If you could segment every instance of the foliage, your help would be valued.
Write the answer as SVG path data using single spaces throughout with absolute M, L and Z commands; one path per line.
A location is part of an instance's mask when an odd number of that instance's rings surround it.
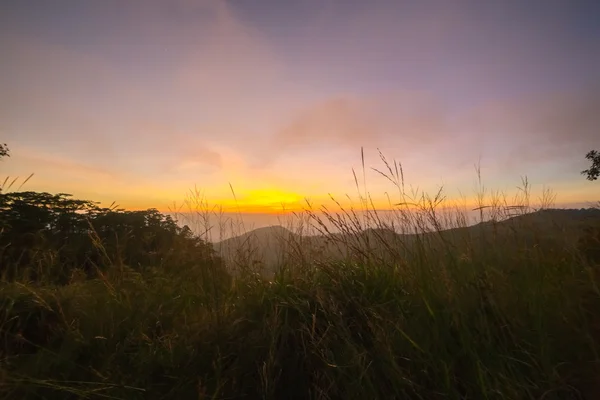
M 579 240 L 579 249 L 584 257 L 591 263 L 600 266 L 600 223 L 595 226 L 590 226 L 585 228 L 584 233 Z
M 360 224 L 354 232 L 349 219 L 337 218 L 348 233 L 339 240 L 355 235 L 361 261 L 313 263 L 297 271 L 282 267 L 270 282 L 250 273 L 241 273 L 232 284 L 223 279 L 208 257 L 191 269 L 189 256 L 175 257 L 165 249 L 175 247 L 183 254 L 196 254 L 203 242 L 156 211 L 130 212 L 98 208 L 95 203 L 75 200 L 64 194 L 54 195 L 27 192 L 3 196 L 2 212 L 10 229 L 47 232 L 41 244 L 69 247 L 72 237 L 81 240 L 74 248 L 94 249 L 83 238 L 96 236 L 114 262 L 137 266 L 138 274 L 104 275 L 62 286 L 13 282 L 0 283 L 0 358 L 1 396 L 8 399 L 50 398 L 185 399 L 189 398 L 302 399 L 512 399 L 529 398 L 558 399 L 597 398 L 600 367 L 600 298 L 597 287 L 597 266 L 585 257 L 591 246 L 586 236 L 578 243 L 562 217 L 572 215 L 594 227 L 598 212 L 583 209 L 576 213 L 540 212 L 501 222 L 490 222 L 474 227 L 412 236 L 410 249 L 385 260 L 374 253 L 373 243 L 361 245 Z M 418 227 L 439 215 L 425 205 L 408 220 Z M 158 265 L 152 249 L 169 259 L 158 268 L 144 269 L 142 265 Z M 179 273 L 163 273 L 179 266 Z M 16 224 L 23 216 L 27 224 Z M 387 242 L 390 252 L 396 244 Z
M 6 144 L 1 144 L 0 142 L 0 159 L 4 157 L 10 157 L 10 151 Z
M 153 209 L 142 211 L 127 211 L 99 207 L 95 202 L 73 199 L 69 194 L 55 194 L 32 192 L 15 192 L 11 193 L 0 193 L 0 271 L 6 280 L 27 277 L 33 281 L 47 280 L 57 283 L 66 283 L 75 270 L 83 271 L 87 276 L 93 276 L 111 266 L 125 266 L 137 271 L 156 268 L 189 268 L 195 263 L 213 262 L 218 263 L 211 246 L 193 234 L 187 226 L 179 227 L 170 216 L 166 216 Z
M 597 150 L 592 150 L 586 154 L 586 158 L 592 162 L 592 166 L 588 169 L 581 172 L 582 175 L 586 175 L 586 179 L 593 181 L 597 179 L 600 175 L 600 154 Z
M 234 286 L 211 290 L 205 284 L 185 276 L 163 279 L 92 280 L 60 287 L 5 284 L 0 287 L 0 353 L 4 352 L 4 383 L 0 391 L 5 399 L 53 398 L 182 399 L 282 399 L 542 399 L 597 398 L 598 386 L 589 388 L 600 371 L 597 350 L 600 345 L 600 301 L 591 270 L 566 244 L 557 250 L 540 243 L 522 243 L 508 252 L 491 237 L 472 239 L 470 247 L 482 246 L 484 255 L 463 257 L 462 249 L 450 247 L 445 252 L 425 241 L 399 265 L 349 263 L 325 264 L 294 274 L 281 273 L 270 283 L 250 275 L 239 276 Z

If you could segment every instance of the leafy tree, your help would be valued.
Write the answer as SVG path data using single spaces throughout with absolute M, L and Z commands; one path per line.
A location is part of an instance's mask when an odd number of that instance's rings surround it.
M 3 157 L 10 157 L 10 153 L 9 149 L 6 144 L 0 144 L 0 159 Z
M 581 172 L 582 175 L 587 175 L 586 179 L 593 181 L 597 179 L 600 175 L 600 154 L 597 150 L 593 150 L 588 152 L 585 159 L 592 161 L 592 166 L 588 169 Z
M 67 283 L 74 270 L 83 271 L 90 277 L 113 266 L 128 267 L 139 272 L 156 269 L 190 269 L 211 267 L 211 277 L 223 283 L 229 279 L 221 260 L 217 257 L 211 244 L 194 234 L 187 226 L 181 227 L 169 216 L 164 215 L 154 209 L 142 211 L 127 211 L 114 208 L 100 208 L 96 202 L 73 199 L 70 194 L 62 193 L 54 194 L 29 191 L 7 193 L 3 191 L 4 184 L 0 184 L 0 279 L 27 279 L 36 281 L 47 280 L 57 283 Z M 10 156 L 7 144 L 0 144 L 0 158 Z
M 50 280 L 57 283 L 66 283 L 75 269 L 84 271 L 90 277 L 113 266 L 125 266 L 140 272 L 156 269 L 164 270 L 213 266 L 221 279 L 227 275 L 211 245 L 192 233 L 187 226 L 181 227 L 169 216 L 164 215 L 154 209 L 142 211 L 127 211 L 110 208 L 100 208 L 96 202 L 74 199 L 67 193 L 54 194 L 33 192 L 0 193 L 0 273 L 6 279 L 21 279 L 25 273 L 30 280 Z

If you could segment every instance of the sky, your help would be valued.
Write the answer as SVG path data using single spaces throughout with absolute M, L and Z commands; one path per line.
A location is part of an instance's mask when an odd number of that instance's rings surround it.
M 387 193 L 395 193 L 395 187 L 370 168 L 385 168 L 379 158 L 378 148 L 389 160 L 401 161 L 407 186 L 433 194 L 443 185 L 448 196 L 475 196 L 478 163 L 486 188 L 511 193 L 526 175 L 534 190 L 551 187 L 559 204 L 580 204 L 599 200 L 600 186 L 579 174 L 588 166 L 584 154 L 600 145 L 600 1 L 545 1 L 257 0 L 140 0 L 64 1 L 2 0 L 0 8 L 0 141 L 8 144 L 12 157 L 0 161 L 0 176 L 23 177 L 35 173 L 22 189 L 65 193 L 130 209 L 157 208 L 162 211 L 182 202 L 194 187 L 212 204 L 222 205 L 227 212 L 271 213 L 282 209 L 300 209 L 306 198 L 317 204 L 327 202 L 330 194 L 344 202 L 344 196 L 357 194 L 352 169 L 378 206 L 388 207 Z M 360 151 L 364 151 L 365 175 Z

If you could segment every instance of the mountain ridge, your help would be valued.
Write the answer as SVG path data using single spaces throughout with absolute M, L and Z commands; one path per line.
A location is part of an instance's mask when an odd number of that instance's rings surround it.
M 546 209 L 509 217 L 500 221 L 488 220 L 471 225 L 454 227 L 437 231 L 413 233 L 400 233 L 386 227 L 369 227 L 356 232 L 334 232 L 327 234 L 303 235 L 296 233 L 281 225 L 274 225 L 258 228 L 234 237 L 215 243 L 214 248 L 229 265 L 238 265 L 246 263 L 259 264 L 269 268 L 288 262 L 295 256 L 305 256 L 309 259 L 338 259 L 347 257 L 368 247 L 369 252 L 385 259 L 391 257 L 389 253 L 403 247 L 410 246 L 420 238 L 424 240 L 438 240 L 458 243 L 469 237 L 475 238 L 481 235 L 496 235 L 500 237 L 517 234 L 521 241 L 530 242 L 537 240 L 555 240 L 559 237 L 574 244 L 587 223 L 600 225 L 600 209 L 596 208 L 587 209 Z

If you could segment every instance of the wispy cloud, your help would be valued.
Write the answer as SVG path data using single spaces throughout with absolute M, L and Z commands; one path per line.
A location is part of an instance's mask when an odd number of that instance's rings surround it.
M 503 101 L 491 102 L 472 112 L 464 118 L 464 126 L 472 130 L 473 142 L 479 145 L 489 144 L 487 154 L 505 166 L 509 164 L 515 166 L 554 161 L 564 162 L 575 157 L 581 157 L 587 150 L 600 146 L 600 137 L 597 130 L 600 125 L 600 89 L 591 87 L 579 91 L 557 92 L 548 95 Z
M 206 165 L 212 167 L 220 169 L 223 165 L 223 161 L 220 154 L 207 148 L 196 148 L 188 151 L 189 155 L 184 155 L 177 164 L 174 169 L 174 171 L 191 169 Z
M 234 113 L 237 100 L 258 94 L 258 91 L 273 84 L 277 79 L 281 66 L 275 55 L 258 30 L 243 22 L 237 17 L 234 9 L 225 1 L 216 1 L 208 3 L 213 6 L 202 10 L 202 18 L 207 21 L 200 27 L 194 26 L 185 33 L 191 40 L 190 45 L 186 45 L 186 52 L 181 61 L 181 66 L 176 69 L 176 83 L 180 89 L 194 95 L 209 99 L 211 104 L 218 104 L 220 108 L 229 103 L 227 112 Z
M 115 181 L 116 180 L 133 180 L 134 178 L 128 173 L 117 168 L 108 168 L 97 166 L 92 163 L 88 163 L 82 162 L 66 157 L 59 156 L 32 148 L 18 146 L 11 149 L 15 156 L 15 160 L 11 160 L 11 164 L 14 163 L 20 165 L 21 173 L 27 172 L 23 169 L 28 166 L 31 168 L 30 173 L 39 174 L 58 174 L 63 177 L 56 176 L 57 180 L 65 180 L 67 177 L 71 179 L 78 179 L 86 181 L 93 180 Z
M 323 151 L 329 149 L 335 152 L 342 150 L 354 153 L 362 146 L 373 148 L 378 147 L 402 148 L 402 154 L 406 155 L 412 152 L 422 150 L 435 143 L 444 140 L 452 128 L 446 120 L 446 116 L 441 107 L 432 99 L 420 93 L 405 93 L 401 94 L 346 95 L 336 96 L 318 101 L 290 114 L 287 120 L 274 130 L 259 149 L 263 166 L 268 166 L 282 155 L 299 152 Z
M 516 174 L 539 170 L 539 181 L 562 179 L 561 168 L 577 176 L 584 151 L 599 146 L 600 89 L 589 85 L 600 66 L 597 37 L 583 33 L 582 18 L 574 7 L 551 4 L 543 9 L 466 1 L 448 3 L 409 5 L 399 2 L 316 1 L 295 5 L 214 0 L 139 1 L 123 2 L 79 2 L 67 11 L 58 6 L 35 12 L 15 1 L 0 18 L 0 137 L 16 149 L 25 148 L 29 153 L 16 154 L 9 163 L 41 172 L 60 191 L 96 183 L 115 198 L 140 199 L 149 193 L 177 197 L 197 182 L 217 197 L 227 195 L 229 182 L 250 194 L 251 188 L 314 195 L 330 191 L 353 191 L 350 168 L 359 164 L 361 146 L 375 159 L 375 147 L 403 162 L 407 176 L 420 185 L 431 186 L 444 177 L 451 184 L 471 186 L 472 167 L 480 157 L 499 183 Z

